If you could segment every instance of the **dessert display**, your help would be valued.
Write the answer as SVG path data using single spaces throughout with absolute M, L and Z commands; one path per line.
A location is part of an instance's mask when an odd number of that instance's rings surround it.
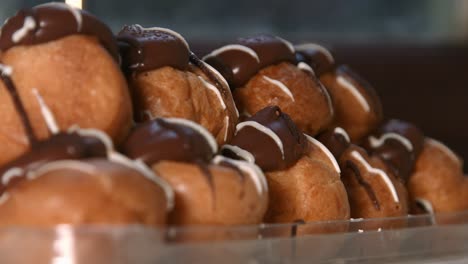
M 150 169 L 119 154 L 113 150 L 112 141 L 106 134 L 98 130 L 73 127 L 65 132 L 60 132 L 53 113 L 37 90 L 33 90 L 41 110 L 43 121 L 52 135 L 48 139 L 40 140 L 35 136 L 30 120 L 11 77 L 12 69 L 7 66 L 1 66 L 0 71 L 2 81 L 14 102 L 14 106 L 24 125 L 31 149 L 16 159 L 0 168 L 0 227 L 19 226 L 47 227 L 65 223 L 77 225 L 92 224 L 141 224 L 153 226 L 165 226 L 167 213 L 173 206 L 173 191 L 166 182 L 152 173 Z
M 292 44 L 281 38 L 268 35 L 259 35 L 254 37 L 238 39 L 236 44 L 227 45 L 213 51 L 204 57 L 205 61 L 217 69 L 226 79 L 230 85 L 237 106 L 242 115 L 249 116 L 268 106 L 279 106 L 284 112 L 288 114 L 301 130 L 310 135 L 314 135 L 327 128 L 332 120 L 334 111 L 328 93 L 307 64 L 303 63 L 297 63 L 295 56 L 295 50 Z
M 173 228 L 239 227 L 246 226 L 256 229 L 243 238 L 254 239 L 266 234 L 259 231 L 266 225 L 290 223 L 287 236 L 346 231 L 354 219 L 400 217 L 414 214 L 454 212 L 468 210 L 468 184 L 463 174 L 463 161 L 446 146 L 424 134 L 415 124 L 395 119 L 384 119 L 381 101 L 372 86 L 347 66 L 336 65 L 333 55 L 325 48 L 316 44 L 295 45 L 277 36 L 263 35 L 238 39 L 236 43 L 217 48 L 201 59 L 191 51 L 188 42 L 176 31 L 159 27 L 145 28 L 139 25 L 126 26 L 116 35 L 100 20 L 87 12 L 59 3 L 49 3 L 20 11 L 3 25 L 0 36 L 0 109 L 3 119 L 0 134 L 0 228 L 16 226 L 37 227 L 101 225 L 144 226 L 163 228 L 165 242 L 170 242 Z M 302 229 L 304 223 L 335 221 L 343 223 L 332 231 L 322 227 Z M 204 237 L 187 237 L 191 241 L 207 239 L 231 239 L 231 233 L 211 231 Z M 384 225 L 377 221 L 371 229 L 402 227 L 406 224 Z
M 126 81 L 118 65 L 119 55 L 116 41 L 110 29 L 103 23 L 88 12 L 76 9 L 62 3 L 50 3 L 22 10 L 8 20 L 2 28 L 0 38 L 0 61 L 12 70 L 11 78 L 17 88 L 18 94 L 30 119 L 32 129 L 39 139 L 45 139 L 51 136 L 43 120 L 39 105 L 32 91 L 36 89 L 53 113 L 59 129 L 63 131 L 74 125 L 101 130 L 110 136 L 115 144 L 119 144 L 126 136 L 132 124 L 132 115 L 131 102 Z M 0 158 L 0 166 L 27 152 L 30 146 L 19 116 L 6 90 L 4 83 L 0 83 L 0 110 L 4 116 L 0 132 L 0 143 L 2 147 Z
M 169 223 L 176 226 L 193 225 L 247 225 L 260 224 L 267 208 L 268 198 L 268 188 L 262 171 L 253 164 L 216 155 L 218 147 L 214 138 L 208 131 L 201 126 L 189 120 L 174 118 L 157 118 L 151 121 L 138 125 L 130 135 L 123 148 L 125 154 L 132 158 L 144 162 L 171 185 L 175 193 L 175 206 L 169 216 Z
M 159 117 L 175 117 L 187 119 L 199 123 L 214 135 L 219 144 L 223 144 L 232 137 L 238 116 L 237 110 L 234 104 L 229 86 L 221 75 L 214 69 L 196 57 L 190 50 L 188 44 L 181 35 L 171 30 L 163 28 L 144 28 L 138 24 L 122 28 L 118 35 L 123 61 L 123 68 L 127 75 L 134 103 L 135 118 L 138 122 Z
M 359 143 L 362 139 L 376 128 L 382 120 L 383 116 L 380 100 L 371 85 L 348 67 L 344 65 L 336 66 L 332 54 L 324 48 L 315 44 L 303 44 L 296 46 L 296 56 L 297 60 L 310 66 L 315 72 L 329 93 L 333 101 L 334 117 L 333 123 L 331 127 L 340 127 L 347 131 L 350 138 L 353 143 Z
M 349 205 L 346 191 L 340 179 L 340 169 L 331 153 L 319 142 L 313 138 L 303 134 L 296 126 L 288 115 L 282 112 L 278 106 L 271 106 L 261 110 L 237 125 L 236 133 L 230 144 L 223 147 L 225 155 L 230 155 L 234 157 L 242 157 L 255 163 L 264 170 L 267 178 L 270 195 L 269 207 L 265 217 L 266 223 L 285 223 L 297 221 L 307 222 L 329 220 L 344 220 L 349 219 Z

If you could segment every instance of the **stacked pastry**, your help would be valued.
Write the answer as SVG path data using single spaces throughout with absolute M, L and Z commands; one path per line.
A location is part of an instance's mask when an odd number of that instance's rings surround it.
M 373 88 L 348 67 L 336 65 L 329 51 L 315 44 L 294 45 L 279 37 L 264 35 L 239 39 L 236 43 L 216 49 L 201 60 L 192 52 L 186 40 L 179 33 L 163 28 L 144 28 L 138 25 L 126 26 L 115 36 L 104 23 L 89 13 L 63 4 L 51 3 L 20 11 L 5 23 L 0 34 L 0 109 L 4 117 L 0 130 L 0 143 L 3 147 L 0 156 L 0 226 L 51 226 L 59 224 L 140 224 L 154 226 L 218 225 L 224 226 L 335 220 L 397 216 L 421 212 L 448 212 L 468 209 L 466 183 L 462 170 L 462 161 L 442 143 L 425 137 L 415 125 L 396 120 L 383 122 L 381 103 Z

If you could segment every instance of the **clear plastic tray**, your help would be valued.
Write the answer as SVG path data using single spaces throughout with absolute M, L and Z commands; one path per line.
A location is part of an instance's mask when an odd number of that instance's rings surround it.
M 102 226 L 75 227 L 66 225 L 61 225 L 51 229 L 36 229 L 18 228 L 0 229 L 0 263 L 44 263 L 61 264 L 124 263 L 294 263 L 440 263 L 468 263 L 468 212 L 454 214 L 425 215 L 396 218 L 327 222 L 302 224 L 266 225 L 227 228 L 217 227 L 202 227 L 158 229 L 135 226 L 118 227 Z

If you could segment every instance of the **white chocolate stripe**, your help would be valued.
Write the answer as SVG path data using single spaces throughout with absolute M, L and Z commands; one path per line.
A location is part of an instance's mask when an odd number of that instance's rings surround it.
M 306 137 L 308 141 L 309 141 L 314 145 L 321 149 L 323 153 L 327 156 L 330 161 L 338 174 L 341 174 L 341 170 L 335 158 L 328 148 L 325 147 L 321 142 L 310 136 L 306 134 L 304 134 Z
M 254 128 L 272 138 L 277 145 L 280 150 L 282 155 L 282 157 L 283 161 L 285 157 L 284 155 L 284 151 L 283 144 L 281 140 L 277 134 L 274 131 L 267 127 L 255 121 L 247 121 L 237 124 L 236 129 L 236 134 L 245 127 L 249 126 Z
M 77 26 L 77 32 L 81 32 L 83 19 L 82 20 L 81 12 L 75 7 L 71 5 L 57 2 L 53 4 L 56 5 L 62 6 L 68 9 L 72 14 L 75 18 L 75 19 Z
M 314 43 L 306 43 L 304 44 L 297 45 L 296 44 L 295 49 L 299 51 L 314 50 L 318 50 L 323 53 L 332 64 L 334 64 L 335 61 L 333 55 L 330 53 L 331 52 L 322 46 Z
M 367 171 L 371 173 L 378 174 L 387 186 L 387 187 L 390 191 L 393 197 L 393 200 L 397 203 L 399 203 L 399 200 L 396 189 L 388 175 L 382 170 L 375 168 L 371 167 L 367 162 L 361 155 L 360 153 L 356 151 L 352 151 L 350 155 L 354 158 L 365 167 Z
M 338 84 L 340 84 L 340 85 L 351 93 L 352 93 L 354 97 L 358 100 L 359 103 L 366 112 L 368 112 L 370 111 L 370 107 L 366 99 L 365 98 L 354 85 L 345 78 L 342 76 L 338 76 L 337 79 L 336 78 Z
M 407 150 L 411 152 L 413 150 L 413 146 L 411 142 L 406 138 L 396 133 L 391 132 L 383 134 L 379 139 L 373 136 L 369 136 L 369 142 L 372 148 L 377 148 L 381 146 L 385 143 L 385 141 L 389 139 L 393 139 L 399 141 Z
M 13 73 L 13 68 L 10 66 L 4 64 L 0 64 L 0 71 L 3 76 L 11 76 Z
M 49 131 L 53 134 L 57 134 L 59 132 L 59 128 L 53 114 L 44 101 L 44 100 L 40 94 L 37 89 L 33 88 L 32 91 L 36 98 L 40 107 L 41 113 L 45 121 Z
M 98 138 L 101 142 L 105 145 L 108 157 L 114 150 L 113 143 L 109 136 L 105 133 L 100 130 L 94 129 L 84 129 L 80 128 L 76 125 L 73 126 L 68 129 L 69 134 L 70 133 L 76 133 L 81 136 L 86 136 Z
M 174 31 L 167 28 L 157 27 L 145 28 L 140 25 L 136 25 L 139 27 L 144 30 L 151 30 L 160 31 L 166 33 L 170 35 L 172 35 L 177 38 L 185 45 L 188 50 L 190 50 L 189 45 L 183 36 L 178 33 Z
M 238 156 L 251 163 L 255 163 L 255 157 L 249 152 L 237 146 L 233 145 L 225 144 L 227 145 L 223 145 L 222 149 L 227 149 L 233 152 Z
M 224 119 L 224 126 L 225 130 L 224 134 L 224 138 L 223 139 L 225 143 L 226 141 L 228 136 L 229 128 L 229 117 L 227 114 L 226 117 Z
M 297 65 L 297 67 L 301 70 L 308 72 L 309 72 L 315 75 L 315 74 L 314 70 L 306 63 L 304 62 L 299 62 Z
M 294 97 L 292 93 L 286 85 L 285 85 L 280 81 L 270 78 L 266 76 L 263 76 L 263 79 L 279 88 L 280 89 L 287 95 L 293 100 L 291 101 L 295 101 Z
M 33 17 L 27 16 L 24 21 L 24 23 L 22 27 L 13 33 L 12 38 L 13 43 L 17 43 L 21 41 L 28 33 L 29 31 L 34 30 L 36 26 L 36 22 Z
M 13 178 L 19 177 L 23 176 L 24 172 L 24 170 L 20 168 L 16 167 L 14 167 L 9 169 L 1 176 L 2 184 L 3 186 L 7 186 Z
M 423 207 L 428 213 L 433 214 L 434 214 L 434 210 L 432 204 L 428 200 L 420 198 L 417 198 L 415 199 L 416 203 L 417 203 Z
M 425 140 L 428 144 L 432 145 L 440 150 L 445 153 L 448 157 L 454 161 L 455 161 L 459 163 L 463 162 L 460 159 L 452 150 L 442 143 L 441 142 L 431 138 L 426 138 Z
M 162 119 L 169 123 L 177 124 L 186 126 L 191 128 L 195 130 L 201 134 L 207 141 L 211 148 L 213 152 L 213 154 L 217 152 L 218 148 L 217 143 L 213 136 L 202 126 L 192 121 L 186 119 L 178 118 L 166 118 Z
M 348 134 L 344 129 L 340 127 L 336 127 L 334 130 L 334 133 L 337 134 L 341 135 L 345 138 L 348 143 L 351 143 L 350 138 Z
M 202 81 L 205 86 L 205 87 L 214 92 L 218 99 L 221 105 L 223 110 L 224 110 L 226 109 L 226 105 L 222 97 L 220 92 L 217 87 L 205 80 L 200 76 L 197 77 Z
M 254 183 L 259 194 L 262 194 L 267 192 L 268 191 L 268 187 L 266 179 L 259 167 L 252 163 L 247 162 L 243 161 L 235 160 L 219 155 L 217 155 L 213 160 L 214 165 L 215 164 L 219 164 L 222 162 L 226 162 L 230 163 L 235 166 L 240 170 L 248 174 Z
M 10 197 L 10 195 L 6 192 L 4 192 L 0 197 L 0 206 L 7 202 Z
M 230 91 L 229 85 L 228 84 L 226 80 L 219 72 L 206 62 L 202 61 L 202 62 L 205 66 L 206 67 L 215 75 L 216 75 L 217 79 L 222 82 L 222 83 L 225 87 L 227 89 Z
M 295 53 L 295 49 L 293 45 L 291 44 L 292 43 L 280 37 L 276 36 L 276 38 L 282 42 L 287 46 L 290 51 L 290 52 L 294 54 Z
M 209 54 L 202 58 L 205 60 L 211 57 L 213 57 L 218 56 L 218 55 L 228 51 L 235 50 L 243 52 L 249 55 L 257 61 L 258 64 L 260 61 L 260 60 L 257 53 L 252 49 L 248 47 L 242 45 L 236 44 L 230 44 L 217 49 L 213 51 Z

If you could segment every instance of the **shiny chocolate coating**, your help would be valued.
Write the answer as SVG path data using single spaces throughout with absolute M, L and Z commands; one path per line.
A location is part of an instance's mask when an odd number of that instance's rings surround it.
M 120 49 L 122 57 L 122 65 L 127 72 L 143 72 L 160 68 L 165 66 L 169 66 L 181 70 L 185 70 L 188 68 L 190 51 L 185 41 L 177 34 L 169 30 L 161 28 L 144 28 L 139 25 L 126 26 L 119 32 L 117 37 L 119 42 Z
M 333 58 L 326 54 L 323 48 L 317 48 L 321 46 L 314 46 L 316 45 L 310 46 L 305 45 L 303 46 L 296 46 L 296 52 L 295 56 L 296 56 L 297 63 L 303 62 L 309 65 L 314 71 L 317 77 L 319 77 L 325 73 L 329 72 L 333 70 L 335 66 Z
M 207 140 L 203 135 L 191 127 L 169 122 L 162 118 L 158 118 L 139 125 L 134 129 L 126 141 L 123 147 L 123 152 L 133 159 L 139 159 L 151 166 L 156 163 L 163 160 L 183 162 L 208 163 L 212 158 L 214 153 Z
M 406 181 L 411 174 L 417 158 L 422 150 L 424 142 L 424 136 L 421 130 L 409 122 L 393 119 L 382 125 L 374 134 L 367 138 L 363 145 L 369 152 L 382 158 L 386 162 L 396 175 Z M 389 137 L 383 141 L 380 145 L 372 145 L 371 138 L 378 139 L 382 139 L 390 134 L 395 134 L 401 136 L 403 140 L 407 140 L 410 144 L 410 146 L 406 145 L 400 140 L 393 137 Z M 411 146 L 411 150 L 407 148 Z
M 241 38 L 236 42 L 236 46 L 244 47 L 244 49 L 232 48 L 228 47 L 232 45 L 225 46 L 227 49 L 216 54 L 210 54 L 205 57 L 205 61 L 214 67 L 223 75 L 230 85 L 232 89 L 242 86 L 259 71 L 265 67 L 283 62 L 287 62 L 296 63 L 293 47 L 288 43 L 278 37 L 267 35 L 259 35 L 253 37 Z M 253 54 L 246 52 L 245 48 L 249 49 Z
M 335 129 L 330 129 L 320 134 L 317 138 L 324 146 L 328 148 L 335 158 L 338 160 L 344 152 L 350 145 L 350 143 L 346 137 L 343 134 L 337 133 Z
M 7 188 L 11 186 L 24 177 L 19 177 L 15 178 L 15 181 L 10 181 L 7 187 L 2 185 L 3 180 L 2 179 L 7 171 L 13 168 L 18 168 L 23 170 L 25 175 L 30 167 L 37 167 L 48 162 L 60 160 L 77 160 L 100 157 L 105 158 L 107 157 L 107 150 L 105 145 L 99 138 L 91 136 L 83 136 L 76 133 L 59 133 L 44 141 L 38 141 L 31 150 L 13 161 L 7 164 L 0 169 L 0 194 Z
M 278 106 L 270 106 L 261 110 L 245 121 L 239 124 L 238 127 L 247 122 L 253 121 L 270 130 L 281 140 L 282 148 L 268 135 L 253 126 L 245 126 L 238 130 L 235 135 L 230 144 L 241 148 L 251 153 L 255 158 L 255 163 L 265 171 L 276 171 L 286 169 L 292 166 L 304 155 L 307 148 L 307 140 L 288 115 L 282 112 Z
M 56 40 L 70 35 L 79 34 L 95 36 L 117 62 L 119 60 L 119 56 L 117 44 L 112 31 L 102 22 L 88 12 L 71 7 L 66 4 L 54 2 L 20 10 L 16 15 L 7 20 L 2 29 L 0 37 L 0 50 L 4 52 L 13 47 L 19 45 L 34 45 Z

